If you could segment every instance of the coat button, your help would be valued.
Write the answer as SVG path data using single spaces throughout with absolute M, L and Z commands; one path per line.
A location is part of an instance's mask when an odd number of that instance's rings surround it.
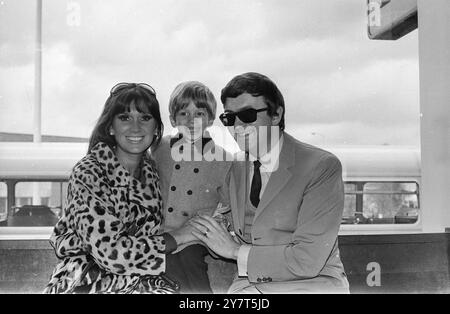
M 188 195 L 192 195 L 193 194 L 192 190 L 188 190 L 187 193 Z
M 199 171 L 199 169 L 198 168 L 194 168 L 193 172 L 194 170 L 194 173 L 198 173 Z
M 176 187 L 175 186 L 171 186 L 171 191 L 175 191 L 176 189 Z
M 176 170 L 178 170 L 182 167 L 178 164 L 176 164 L 175 167 Z
M 173 212 L 174 209 L 171 207 L 169 207 L 168 210 L 168 212 L 171 212 L 169 213 Z

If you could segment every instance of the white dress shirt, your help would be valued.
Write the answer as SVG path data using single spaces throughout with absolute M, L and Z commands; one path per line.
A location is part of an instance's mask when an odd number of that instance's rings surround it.
M 273 148 L 259 159 L 261 164 L 260 168 L 261 178 L 261 184 L 260 199 L 262 199 L 263 194 L 267 186 L 269 180 L 272 173 L 278 169 L 279 163 L 279 157 L 282 147 L 284 140 L 283 134 Z M 247 277 L 247 265 L 249 253 L 252 246 L 247 244 L 245 244 L 240 246 L 237 259 L 238 273 L 239 277 Z M 252 161 L 249 168 L 249 174 L 246 178 L 253 178 L 254 166 Z M 250 179 L 248 183 L 248 191 L 250 191 L 251 183 L 251 179 Z

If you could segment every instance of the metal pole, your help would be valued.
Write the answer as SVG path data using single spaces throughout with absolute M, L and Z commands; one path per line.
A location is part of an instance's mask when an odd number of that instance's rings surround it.
M 35 59 L 35 98 L 33 110 L 33 142 L 38 143 L 42 142 L 41 129 L 41 113 L 42 91 L 42 0 L 37 0 L 36 19 L 36 36 Z
M 420 101 L 421 119 L 421 206 L 423 210 L 422 221 L 423 232 L 444 232 L 445 228 L 450 227 L 450 113 L 449 105 L 450 93 L 449 85 L 450 81 L 450 1 L 446 0 L 418 0 L 419 38 Z

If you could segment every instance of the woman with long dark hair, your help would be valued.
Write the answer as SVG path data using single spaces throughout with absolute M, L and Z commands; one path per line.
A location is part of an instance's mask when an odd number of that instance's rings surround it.
M 149 84 L 121 83 L 113 87 L 100 117 L 91 136 L 87 155 L 74 166 L 68 185 L 67 202 L 60 220 L 55 227 L 50 240 L 57 256 L 61 261 L 56 267 L 45 290 L 46 293 L 172 293 L 177 291 L 177 284 L 164 275 L 166 254 L 175 250 L 177 246 L 193 240 L 190 226 L 168 233 L 158 234 L 162 218 L 162 205 L 158 175 L 153 161 L 147 151 L 159 145 L 163 130 L 159 107 L 155 92 Z

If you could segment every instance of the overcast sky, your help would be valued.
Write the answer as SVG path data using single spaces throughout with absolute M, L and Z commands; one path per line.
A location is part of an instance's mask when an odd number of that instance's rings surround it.
M 169 95 L 177 84 L 186 80 L 198 80 L 210 86 L 218 101 L 218 114 L 222 112 L 219 92 L 234 75 L 250 71 L 260 72 L 274 80 L 284 95 L 286 103 L 286 130 L 302 141 L 323 145 L 370 144 L 419 145 L 419 103 L 418 36 L 417 30 L 397 41 L 372 41 L 367 38 L 366 0 L 134 0 L 43 0 L 43 65 L 42 134 L 88 137 L 102 109 L 111 87 L 118 82 L 147 82 L 156 89 L 167 134 L 171 132 L 167 108 Z M 0 0 L 0 132 L 32 133 L 32 117 L 34 78 L 35 0 Z M 220 127 L 219 120 L 214 125 Z

